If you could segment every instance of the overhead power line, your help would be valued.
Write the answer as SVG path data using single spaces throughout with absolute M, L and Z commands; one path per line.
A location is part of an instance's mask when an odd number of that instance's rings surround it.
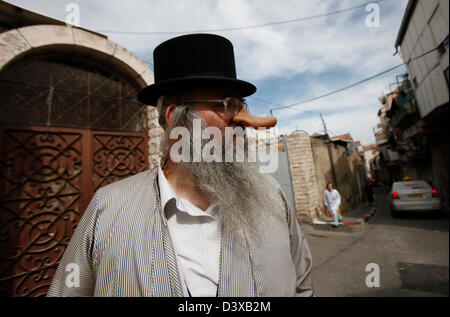
M 288 105 L 284 106 L 279 106 L 270 110 L 277 110 L 289 108 L 303 104 L 323 98 L 343 91 L 361 84 L 383 75 L 404 65 L 404 63 L 397 65 L 379 73 L 349 85 L 318 96 L 303 101 Z M 436 47 L 422 54 L 410 59 L 409 62 L 416 60 L 438 49 L 438 47 Z M 305 113 L 306 111 L 299 109 L 290 109 L 293 110 L 300 110 Z M 265 101 L 267 104 L 271 102 Z M 279 104 L 271 103 L 275 105 Z
M 315 97 L 299 102 L 293 104 L 280 107 L 273 108 L 272 110 L 277 110 L 282 109 L 289 108 L 320 99 L 329 96 L 343 91 L 361 84 L 371 80 L 400 67 L 404 65 L 403 63 L 398 65 L 397 65 L 377 74 L 374 75 L 359 81 L 352 84 L 324 94 L 319 96 Z
M 272 108 L 271 111 L 276 110 L 287 109 L 296 111 L 307 112 L 315 112 L 311 111 L 299 109 L 292 109 L 292 107 L 307 103 L 313 101 L 332 95 L 341 92 L 345 90 L 356 86 L 371 80 L 391 71 L 400 67 L 405 64 L 399 64 L 384 71 L 369 77 L 361 80 L 350 85 L 340 88 L 318 96 L 299 102 L 294 103 L 289 105 L 281 106 L 279 104 L 268 101 L 261 99 L 252 97 L 248 97 L 265 103 L 275 105 L 279 105 L 279 107 Z
M 97 32 L 104 33 L 120 34 L 139 35 L 171 35 L 191 33 L 221 32 L 228 31 L 235 31 L 247 29 L 251 29 L 260 28 L 277 25 L 301 22 L 306 21 L 338 14 L 354 10 L 365 7 L 371 3 L 379 3 L 388 0 L 376 0 L 374 1 L 368 2 L 360 5 L 326 13 L 305 17 L 281 21 L 278 21 L 261 24 L 250 25 L 233 27 L 212 29 L 193 30 L 185 31 L 132 31 L 110 30 L 97 30 Z

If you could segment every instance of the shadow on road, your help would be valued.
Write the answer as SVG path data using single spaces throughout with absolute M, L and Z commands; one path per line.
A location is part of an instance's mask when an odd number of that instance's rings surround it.
M 402 289 L 409 289 L 411 290 L 428 292 L 440 294 L 445 296 L 449 296 L 449 265 L 434 265 L 430 264 L 408 263 L 399 262 L 397 264 L 402 284 Z

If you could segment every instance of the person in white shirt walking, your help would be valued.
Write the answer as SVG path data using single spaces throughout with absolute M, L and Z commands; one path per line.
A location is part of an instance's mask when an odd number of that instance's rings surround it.
M 333 188 L 333 185 L 331 182 L 327 183 L 327 187 L 324 192 L 324 204 L 327 209 L 333 216 L 333 224 L 334 228 L 339 226 L 339 222 L 343 220 L 343 217 L 338 213 L 341 202 L 341 197 L 339 193 L 336 189 Z

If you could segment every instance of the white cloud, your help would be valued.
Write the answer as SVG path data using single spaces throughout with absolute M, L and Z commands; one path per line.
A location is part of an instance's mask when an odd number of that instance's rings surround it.
M 375 142 L 372 129 L 379 121 L 377 115 L 378 109 L 382 106 L 378 101 L 378 97 L 389 87 L 389 83 L 393 82 L 395 77 L 395 72 L 389 74 L 351 89 L 333 95 L 326 98 L 320 99 L 287 109 L 278 110 L 274 113 L 278 119 L 278 131 L 284 133 L 289 133 L 298 128 L 305 130 L 312 135 L 314 132 L 323 133 L 323 129 L 320 119 L 319 111 L 324 117 L 327 125 L 329 125 L 331 135 L 337 135 L 349 132 L 355 140 L 359 140 L 364 144 L 370 144 Z M 290 96 L 281 103 L 286 104 L 292 104 L 301 100 L 295 100 Z M 319 95 L 325 91 L 327 91 L 327 87 L 322 86 L 314 92 L 314 95 Z M 317 112 L 314 118 L 304 118 L 313 115 L 307 111 Z M 303 109 L 306 113 L 300 113 Z M 299 109 L 296 111 L 291 109 Z
M 372 129 L 379 121 L 376 112 L 366 110 L 368 109 L 354 110 L 349 116 L 347 113 L 338 113 L 324 116 L 324 120 L 330 136 L 334 136 L 347 133 L 350 133 L 355 141 L 359 140 L 364 144 L 373 144 L 375 141 Z M 294 120 L 283 126 L 277 127 L 277 132 L 280 134 L 289 134 L 298 129 L 306 131 L 310 135 L 315 133 L 324 134 L 324 127 L 318 113 L 316 116 L 305 118 L 300 117 L 296 120 Z

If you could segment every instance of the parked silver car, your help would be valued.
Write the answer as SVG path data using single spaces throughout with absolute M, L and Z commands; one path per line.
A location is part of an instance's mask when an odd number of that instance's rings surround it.
M 442 211 L 442 204 L 438 194 L 437 190 L 432 188 L 425 180 L 415 180 L 413 181 L 408 181 L 394 182 L 389 193 L 389 203 L 393 214 L 397 215 L 402 212 Z

